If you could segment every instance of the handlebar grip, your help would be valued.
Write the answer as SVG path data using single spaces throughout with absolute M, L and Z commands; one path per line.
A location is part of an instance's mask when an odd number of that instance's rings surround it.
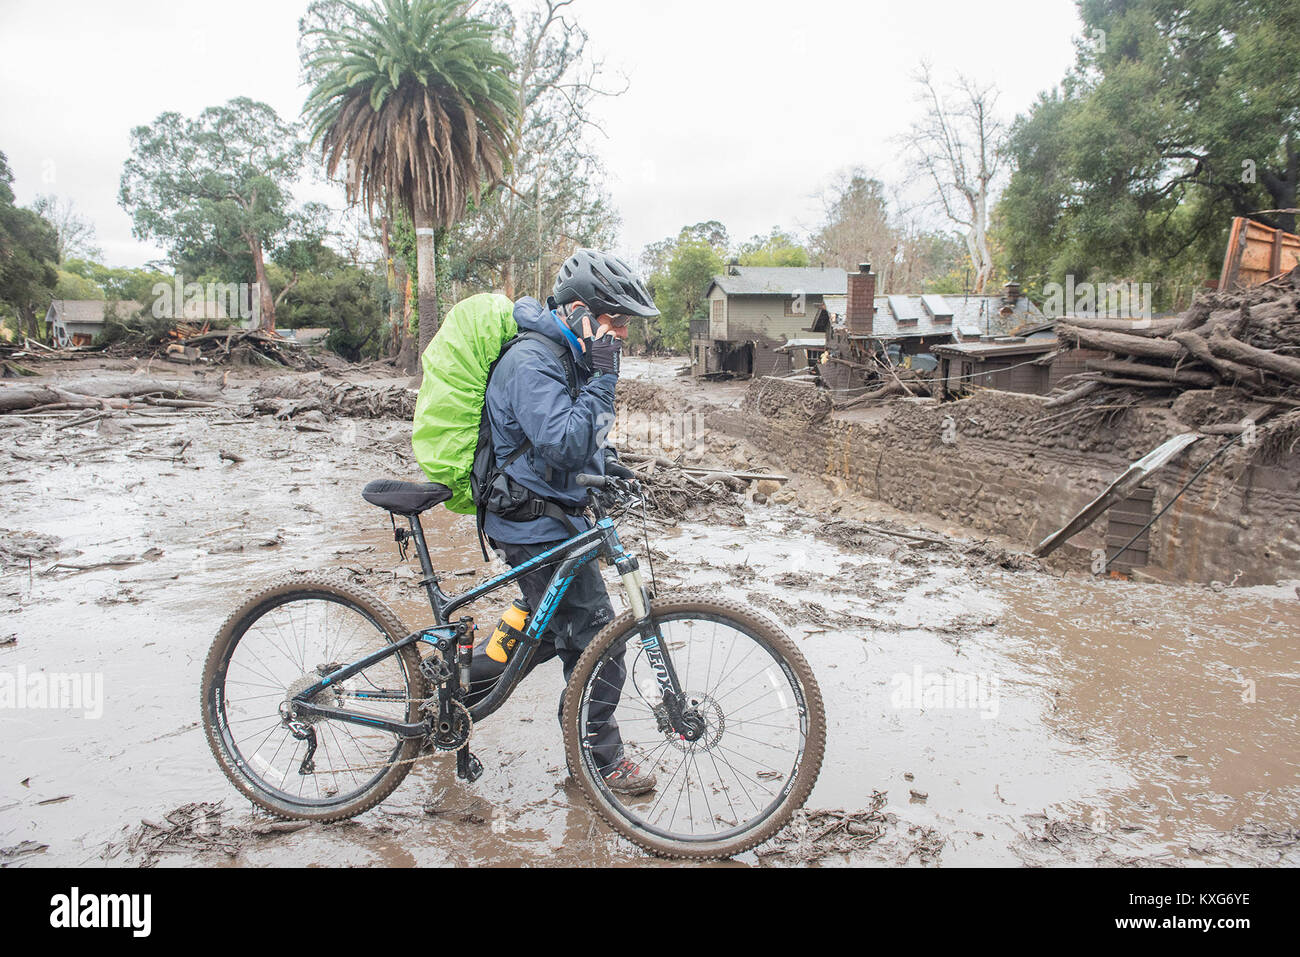
M 580 487 L 602 489 L 606 487 L 607 480 L 606 476 L 582 474 L 579 474 L 576 478 L 576 484 Z

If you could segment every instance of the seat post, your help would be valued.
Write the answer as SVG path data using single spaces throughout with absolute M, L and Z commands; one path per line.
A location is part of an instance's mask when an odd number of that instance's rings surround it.
M 445 598 L 439 586 L 439 579 L 432 566 L 431 559 L 418 515 L 409 515 L 408 520 L 412 536 L 414 540 L 423 576 L 423 584 L 428 595 L 431 607 L 436 615 L 441 619 Z

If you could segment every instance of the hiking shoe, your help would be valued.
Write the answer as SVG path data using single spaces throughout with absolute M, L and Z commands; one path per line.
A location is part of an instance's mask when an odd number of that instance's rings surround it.
M 654 774 L 643 772 L 639 765 L 624 757 L 605 777 L 606 784 L 615 793 L 632 796 L 648 793 L 656 788 L 657 780 Z

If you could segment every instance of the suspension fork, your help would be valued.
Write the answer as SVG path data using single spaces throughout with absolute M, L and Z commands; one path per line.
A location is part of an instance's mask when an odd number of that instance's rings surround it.
M 704 724 L 695 709 L 685 710 L 685 695 L 674 667 L 670 652 L 652 618 L 650 593 L 645 587 L 637 559 L 631 556 L 625 556 L 614 563 L 625 587 L 632 613 L 636 619 L 643 653 L 655 674 L 672 730 L 688 741 L 696 740 L 703 734 Z

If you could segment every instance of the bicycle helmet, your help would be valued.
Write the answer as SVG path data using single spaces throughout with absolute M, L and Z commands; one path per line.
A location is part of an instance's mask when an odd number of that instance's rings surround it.
M 625 315 L 643 317 L 653 317 L 661 315 L 643 282 L 629 266 L 617 257 L 589 249 L 579 249 L 561 268 L 555 284 L 552 298 L 556 304 L 562 306 L 581 300 L 594 315 Z

